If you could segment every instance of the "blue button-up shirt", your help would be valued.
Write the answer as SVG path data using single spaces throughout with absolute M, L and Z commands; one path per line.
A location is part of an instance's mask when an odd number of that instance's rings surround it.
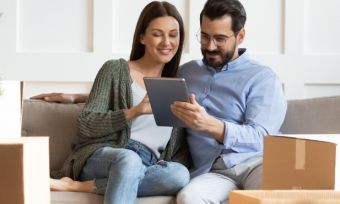
M 207 113 L 225 122 L 224 140 L 223 144 L 220 143 L 207 133 L 187 129 L 188 134 L 187 139 L 194 165 L 191 171 L 191 176 L 194 177 L 209 171 L 216 158 L 220 156 L 224 161 L 227 169 L 242 162 L 255 155 L 262 154 L 263 150 L 263 139 L 265 135 L 278 133 L 284 119 L 287 105 L 283 93 L 281 84 L 277 76 L 270 68 L 266 67 L 251 59 L 246 51 L 240 49 L 240 56 L 226 65 L 221 70 L 217 70 L 204 64 L 202 60 L 192 61 L 181 66 L 178 76 L 186 79 L 187 84 L 189 91 L 195 95 L 198 103 L 204 107 Z

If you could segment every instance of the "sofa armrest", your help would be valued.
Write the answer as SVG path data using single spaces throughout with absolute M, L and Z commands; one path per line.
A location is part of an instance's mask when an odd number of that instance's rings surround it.
M 281 132 L 287 134 L 333 134 L 340 133 L 340 96 L 335 96 L 331 97 L 325 97 L 306 99 L 294 100 L 288 101 L 288 107 L 285 119 L 283 124 L 281 128 Z
M 71 150 L 71 144 L 77 136 L 77 122 L 78 116 L 80 112 L 84 106 L 84 104 L 68 104 L 52 103 L 39 100 L 24 100 L 23 104 L 22 123 L 22 136 L 50 136 L 50 166 L 51 170 L 55 170 L 59 169 L 69 154 Z

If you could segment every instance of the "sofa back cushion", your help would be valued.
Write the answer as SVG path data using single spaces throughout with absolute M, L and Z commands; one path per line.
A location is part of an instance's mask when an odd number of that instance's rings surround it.
M 22 136 L 50 136 L 50 166 L 51 170 L 59 169 L 71 151 L 71 144 L 77 136 L 77 119 L 80 112 L 83 108 L 85 104 L 69 104 L 51 103 L 38 100 L 24 100 L 23 106 L 22 123 Z M 336 133 L 340 134 L 340 96 L 335 96 L 333 97 L 326 97 L 309 99 L 295 100 L 288 101 L 288 107 L 286 116 L 283 124 L 281 128 L 281 132 L 287 134 L 327 134 Z
M 331 97 L 324 97 L 307 99 L 293 100 L 288 101 L 288 107 L 285 119 L 283 124 L 281 128 L 281 133 L 292 134 L 340 134 L 340 96 L 333 96 Z
M 80 112 L 84 106 L 84 104 L 69 104 L 51 103 L 39 100 L 24 100 L 23 104 L 22 123 L 22 136 L 49 136 L 50 148 L 50 166 L 51 170 L 59 169 L 69 154 L 71 150 L 71 144 L 74 140 L 77 135 L 77 122 L 78 116 Z

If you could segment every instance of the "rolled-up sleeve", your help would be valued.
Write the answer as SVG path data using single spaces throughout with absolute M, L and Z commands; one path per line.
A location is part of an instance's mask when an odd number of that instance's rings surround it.
M 284 119 L 287 107 L 286 100 L 284 96 L 281 84 L 277 76 L 271 72 L 267 72 L 257 76 L 251 83 L 251 85 L 247 94 L 246 105 L 243 123 L 239 124 L 235 123 L 236 122 L 225 121 L 224 143 L 225 149 L 231 149 L 236 152 L 263 151 L 263 140 L 265 136 L 269 134 L 278 133 Z

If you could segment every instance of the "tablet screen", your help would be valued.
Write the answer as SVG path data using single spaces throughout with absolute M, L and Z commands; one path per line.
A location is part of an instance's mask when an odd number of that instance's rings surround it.
M 144 77 L 144 81 L 147 92 L 150 102 L 154 117 L 157 125 L 162 126 L 185 127 L 184 123 L 179 119 L 171 112 L 170 105 L 175 101 L 189 101 L 189 96 L 187 87 L 184 78 L 177 78 L 155 77 Z

